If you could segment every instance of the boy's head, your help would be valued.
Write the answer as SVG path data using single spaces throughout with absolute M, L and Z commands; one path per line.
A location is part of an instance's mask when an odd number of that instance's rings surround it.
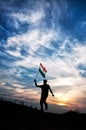
M 46 78 L 45 80 L 44 78 L 43 83 L 46 84 L 47 82 Z

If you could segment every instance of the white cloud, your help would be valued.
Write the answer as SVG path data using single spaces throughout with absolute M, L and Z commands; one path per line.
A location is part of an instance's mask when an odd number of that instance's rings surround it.
M 44 16 L 44 11 L 41 9 L 33 11 L 29 11 L 25 14 L 21 12 L 22 13 L 17 12 L 19 13 L 12 13 L 11 15 L 14 19 L 19 21 L 20 22 L 25 22 L 29 24 L 35 24 L 36 25 L 44 18 L 45 14 Z
M 31 31 L 21 35 L 16 35 L 16 36 L 8 38 L 7 43 L 7 47 L 9 50 L 9 47 L 16 47 L 16 51 L 12 51 L 8 50 L 7 52 L 12 55 L 16 56 L 20 56 L 20 51 L 22 47 L 31 54 L 32 54 L 37 51 L 40 46 L 43 46 L 47 48 L 50 48 L 50 45 L 51 41 L 56 41 L 57 37 L 58 39 L 58 34 L 53 30 L 47 30 L 46 32 L 42 32 L 40 29 L 37 29 L 33 30 L 29 30 Z
M 21 57 L 21 55 L 19 51 L 13 51 L 7 50 L 7 53 L 13 56 L 17 57 Z
M 75 57 L 76 63 L 76 64 L 80 64 L 81 63 L 86 65 L 86 53 L 85 55 L 86 51 L 86 45 L 82 45 L 84 44 L 80 45 L 78 44 L 72 49 L 74 50 L 74 54 L 73 55 L 77 56 Z
M 80 63 L 85 64 L 86 64 L 86 56 L 85 54 L 86 50 L 86 46 L 82 44 L 82 46 L 77 40 L 77 45 L 76 43 L 74 47 L 73 41 L 68 40 L 64 40 L 61 46 L 58 50 L 52 46 L 53 44 L 54 39 L 55 41 L 59 38 L 60 40 L 60 36 L 58 36 L 56 32 L 52 30 L 49 30 L 44 33 L 45 32 L 41 32 L 41 30 L 36 30 L 38 29 L 25 33 L 27 34 L 19 35 L 18 35 L 14 37 L 9 38 L 7 42 L 8 43 L 7 45 L 8 47 L 12 46 L 16 46 L 17 47 L 17 51 L 12 51 L 8 50 L 7 52 L 15 56 L 21 56 L 20 51 L 22 47 L 26 49 L 29 53 L 29 55 L 24 57 L 22 56 L 23 59 L 20 61 L 18 61 L 14 64 L 18 66 L 21 65 L 28 68 L 31 67 L 37 66 L 40 62 L 43 62 L 46 66 L 47 67 L 49 72 L 48 71 L 48 76 L 50 75 L 51 77 L 56 78 L 60 76 L 61 77 L 78 77 L 79 75 L 79 69 L 78 71 L 77 67 Z M 43 53 L 41 50 L 42 56 L 46 54 L 46 58 L 41 57 L 41 56 L 37 56 L 33 57 L 35 51 L 36 52 L 41 46 L 43 46 L 49 49 L 53 49 L 54 50 L 54 54 L 52 56 L 48 57 L 47 58 L 47 54 L 43 51 Z M 66 48 L 67 46 L 68 45 L 69 45 L 71 50 L 71 52 L 67 52 Z M 64 58 L 60 58 L 59 55 L 63 57 Z

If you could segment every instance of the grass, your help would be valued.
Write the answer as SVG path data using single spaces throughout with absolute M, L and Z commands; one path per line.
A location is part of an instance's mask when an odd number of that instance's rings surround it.
M 74 112 L 70 111 L 66 113 L 62 114 L 48 113 L 42 113 L 38 110 L 33 108 L 21 105 L 16 104 L 9 101 L 4 101 L 0 100 L 0 130 L 86 130 L 86 114 L 81 114 L 77 112 Z

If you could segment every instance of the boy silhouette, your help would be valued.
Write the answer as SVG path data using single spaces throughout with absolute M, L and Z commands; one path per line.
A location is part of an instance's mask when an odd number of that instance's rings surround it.
M 41 111 L 43 112 L 44 111 L 43 108 L 43 102 L 45 106 L 45 110 L 49 109 L 48 108 L 48 105 L 46 101 L 48 96 L 48 92 L 50 91 L 53 97 L 54 95 L 50 87 L 47 83 L 47 80 L 45 78 L 43 81 L 43 85 L 37 85 L 36 79 L 34 79 L 35 85 L 37 87 L 41 88 L 41 96 L 40 101 Z

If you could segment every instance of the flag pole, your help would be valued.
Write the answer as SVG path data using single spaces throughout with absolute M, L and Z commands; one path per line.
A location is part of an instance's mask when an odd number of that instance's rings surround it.
M 36 79 L 39 73 L 39 70 L 38 70 L 36 75 L 35 78 Z

